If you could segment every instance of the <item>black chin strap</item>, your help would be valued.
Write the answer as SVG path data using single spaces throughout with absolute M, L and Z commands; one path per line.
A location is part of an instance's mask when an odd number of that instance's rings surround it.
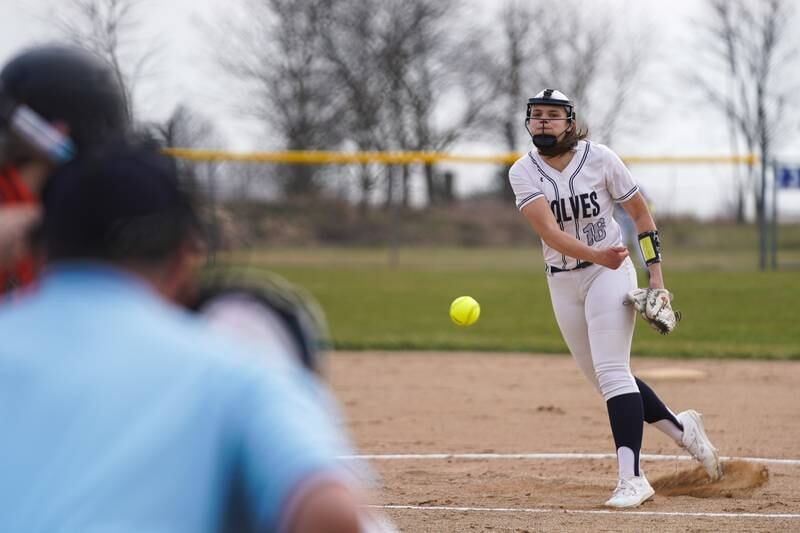
M 541 134 L 536 134 L 531 132 L 528 126 L 530 119 L 526 118 L 524 122 L 525 127 L 529 134 L 534 145 L 538 149 L 546 149 L 556 148 L 560 142 L 559 137 L 565 138 L 569 131 L 568 127 L 562 132 L 557 135 Z M 536 136 L 556 138 L 555 140 L 551 145 L 547 146 L 541 146 L 537 143 L 535 138 Z M 569 122 L 572 123 L 572 119 L 568 119 Z M 546 153 L 542 155 L 551 155 Z

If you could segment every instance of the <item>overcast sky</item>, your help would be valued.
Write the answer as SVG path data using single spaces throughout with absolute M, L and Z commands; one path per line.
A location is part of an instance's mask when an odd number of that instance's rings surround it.
M 209 114 L 223 127 L 234 146 L 243 149 L 257 148 L 260 143 L 247 139 L 253 135 L 239 133 L 239 120 L 231 114 L 230 101 L 224 101 L 211 52 L 212 44 L 202 30 L 205 24 L 212 24 L 238 2 L 217 0 L 142 0 L 139 10 L 143 45 L 157 39 L 161 51 L 152 63 L 155 68 L 150 80 L 145 80 L 137 92 L 138 109 L 154 119 L 163 118 L 181 101 L 187 101 Z M 53 27 L 52 12 L 61 2 L 57 0 L 2 0 L 0 4 L 0 63 L 22 46 L 58 37 L 60 33 Z M 612 9 L 628 6 L 627 19 L 619 22 L 627 24 L 649 24 L 657 34 L 660 42 L 673 43 L 687 36 L 679 34 L 686 19 L 694 13 L 698 0 L 672 0 L 668 3 L 660 0 L 585 0 L 594 6 L 607 5 Z M 662 154 L 667 150 L 682 144 L 684 153 L 706 153 L 727 149 L 725 140 L 717 146 L 714 139 L 703 138 L 703 143 L 686 141 L 686 131 L 676 132 L 666 116 L 660 116 L 648 126 L 651 135 L 620 137 L 616 150 L 633 154 Z M 671 49 L 657 48 L 650 75 L 669 77 L 669 65 L 677 48 L 670 44 Z M 490 15 L 503 4 L 502 0 L 472 0 L 476 13 Z M 630 120 L 640 119 L 638 115 L 631 115 Z M 531 31 L 536 29 L 532 22 Z
M 235 5 L 235 1 L 211 0 L 142 0 L 140 13 L 143 42 L 159 42 L 161 51 L 156 58 L 151 79 L 145 80 L 137 91 L 138 110 L 154 120 L 164 119 L 178 102 L 185 102 L 212 118 L 230 149 L 251 150 L 275 148 L 259 126 L 236 116 L 232 110 L 233 99 L 220 81 L 211 54 L 212 44 L 202 30 Z M 611 147 L 624 156 L 647 155 L 727 155 L 728 141 L 724 127 L 710 128 L 710 122 L 723 120 L 711 110 L 694 107 L 687 100 L 687 87 L 676 81 L 682 62 L 691 61 L 692 18 L 699 15 L 699 0 L 586 0 L 588 4 L 606 6 L 614 13 L 625 7 L 620 23 L 651 26 L 657 46 L 646 82 L 660 94 L 643 113 L 633 110 L 626 112 L 625 121 L 646 121 L 635 135 L 620 136 Z M 695 212 L 703 216 L 712 216 L 719 213 L 718 198 L 728 192 L 726 169 L 718 167 L 691 168 L 674 165 L 659 168 L 648 165 L 632 169 L 656 199 L 678 212 Z M 0 0 L 0 65 L 22 47 L 59 37 L 50 18 L 53 7 L 61 3 L 56 0 Z M 462 190 L 478 189 L 491 168 L 457 167 L 462 177 L 459 186 Z M 779 206 L 782 212 L 796 216 L 800 213 L 800 193 L 782 194 Z M 476 12 L 490 15 L 503 0 L 475 0 Z M 787 143 L 779 150 L 783 157 L 800 161 L 800 143 Z M 453 151 L 492 153 L 502 150 L 491 146 L 459 145 Z M 800 126 L 792 124 L 787 129 L 796 139 Z

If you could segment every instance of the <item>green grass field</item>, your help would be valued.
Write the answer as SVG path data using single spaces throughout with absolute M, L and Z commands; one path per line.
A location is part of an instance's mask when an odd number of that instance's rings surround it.
M 311 249 L 239 252 L 224 259 L 252 270 L 271 270 L 308 289 L 321 302 L 330 323 L 335 348 L 344 349 L 489 350 L 565 353 L 566 349 L 551 310 L 539 249 L 401 249 L 393 262 L 389 251 L 378 249 Z M 660 336 L 638 319 L 633 351 L 637 355 L 708 358 L 721 357 L 800 359 L 800 313 L 795 306 L 800 289 L 799 271 L 757 272 L 740 261 L 742 254 L 734 249 L 728 257 L 720 251 L 710 258 L 699 252 L 675 254 L 675 268 L 665 268 L 667 285 L 676 296 L 674 307 L 683 313 L 683 321 L 671 336 Z M 454 326 L 447 315 L 450 302 L 459 295 L 472 295 L 482 306 L 479 323 L 467 328 Z

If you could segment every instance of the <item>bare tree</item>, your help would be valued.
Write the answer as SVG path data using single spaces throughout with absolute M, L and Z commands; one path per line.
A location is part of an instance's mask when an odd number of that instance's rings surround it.
M 741 141 L 747 152 L 757 154 L 762 162 L 759 169 L 751 167 L 746 175 L 737 179 L 736 204 L 736 220 L 741 223 L 745 221 L 745 207 L 748 199 L 754 200 L 756 215 L 760 227 L 764 228 L 765 214 L 766 167 L 771 157 L 775 130 L 791 101 L 790 94 L 796 89 L 787 83 L 794 79 L 791 73 L 797 69 L 796 51 L 790 41 L 790 3 L 783 0 L 766 0 L 759 2 L 743 0 L 705 0 L 707 16 L 703 17 L 704 39 L 699 48 L 705 69 L 697 69 L 690 79 L 700 89 L 706 100 L 724 114 L 727 120 L 732 151 L 737 155 Z M 766 260 L 762 252 L 762 263 Z
M 219 144 L 219 138 L 214 125 L 210 119 L 185 104 L 179 104 L 164 123 L 156 125 L 157 130 L 166 146 L 178 148 L 207 148 Z
M 181 104 L 177 106 L 169 117 L 162 123 L 153 125 L 154 134 L 168 147 L 177 148 L 206 149 L 222 144 L 218 133 L 212 121 L 205 116 L 193 110 L 189 106 Z M 181 161 L 185 175 L 189 176 L 199 189 L 203 191 L 213 203 L 217 194 L 219 168 L 220 162 L 212 160 L 202 162 L 193 162 Z
M 191 185 L 200 200 L 201 214 L 207 225 L 207 239 L 211 253 L 219 248 L 221 241 L 219 217 L 222 184 L 220 178 L 224 176 L 220 162 L 215 160 L 201 161 L 191 161 L 178 159 L 178 163 L 183 179 Z M 153 124 L 150 129 L 152 135 L 161 141 L 166 147 L 175 148 L 206 149 L 223 144 L 214 124 L 209 118 L 193 110 L 189 106 L 181 104 L 176 107 L 168 118 L 162 123 Z
M 564 1 L 551 8 L 538 10 L 535 26 L 541 31 L 533 33 L 539 41 L 536 45 L 537 49 L 544 52 L 535 55 L 527 64 L 531 67 L 529 73 L 531 78 L 541 80 L 561 88 L 583 109 L 588 108 L 589 92 L 592 83 L 596 81 L 603 66 L 601 61 L 608 48 L 613 26 L 607 15 L 590 13 L 584 6 L 572 1 Z
M 320 35 L 322 17 L 330 8 L 331 0 L 247 0 L 244 11 L 239 18 L 230 18 L 218 27 L 218 60 L 225 71 L 234 79 L 242 82 L 245 96 L 238 107 L 240 112 L 263 121 L 266 127 L 277 133 L 287 150 L 310 150 L 333 149 L 339 146 L 341 137 L 339 95 L 338 89 L 329 83 L 328 63 L 320 53 L 323 46 Z M 318 168 L 310 165 L 293 165 L 286 168 L 288 178 L 284 183 L 284 194 L 291 197 L 317 194 L 320 188 Z
M 464 50 L 477 50 L 476 42 L 481 37 L 469 28 L 453 23 L 459 19 L 458 3 L 451 0 L 408 0 L 402 3 L 405 23 L 399 27 L 406 30 L 406 64 L 402 71 L 402 77 L 397 79 L 398 101 L 402 103 L 401 115 L 395 118 L 406 124 L 407 141 L 414 150 L 445 151 L 458 140 L 467 137 L 480 123 L 492 95 L 482 77 L 474 76 L 475 62 L 473 56 Z M 426 164 L 422 167 L 429 204 L 452 201 L 454 180 L 445 173 L 437 172 L 433 164 Z M 458 32 L 451 31 L 454 25 L 464 28 Z M 447 109 L 446 115 L 440 112 Z
M 341 118 L 345 136 L 358 150 L 442 150 L 463 134 L 476 117 L 472 107 L 457 109 L 458 119 L 442 119 L 435 114 L 445 104 L 444 97 L 455 94 L 454 88 L 469 86 L 462 45 L 456 54 L 456 42 L 464 43 L 461 34 L 450 31 L 448 24 L 457 14 L 457 3 L 450 0 L 364 0 L 334 2 L 320 29 L 324 46 L 319 52 L 330 64 L 331 84 L 339 89 L 343 99 Z M 383 171 L 386 204 L 392 204 L 399 180 L 400 203 L 407 206 L 411 171 L 408 165 L 397 167 L 388 164 Z M 424 172 L 429 201 L 433 203 L 452 196 L 452 188 L 447 190 L 448 181 L 438 180 L 432 165 L 425 165 Z M 363 207 L 381 178 L 374 165 L 361 165 L 360 170 L 361 201 Z M 467 98 L 459 96 L 461 102 L 474 102 L 475 91 L 466 90 Z
M 290 178 L 281 169 L 282 165 L 247 162 L 232 162 L 224 164 L 224 172 L 225 188 L 219 192 L 221 197 L 231 201 L 235 204 L 255 200 L 267 200 L 279 198 L 286 187 L 284 181 Z
M 453 44 L 462 38 L 447 26 L 459 4 L 452 0 L 259 0 L 248 0 L 246 16 L 224 29 L 227 40 L 235 36 L 233 45 L 221 50 L 221 61 L 229 73 L 248 84 L 250 91 L 245 111 L 262 119 L 283 141 L 287 149 L 336 149 L 348 145 L 360 150 L 440 150 L 449 147 L 475 120 L 474 91 L 468 91 L 455 120 L 450 115 L 442 122 L 436 114 L 456 88 L 470 81 L 460 57 L 466 55 Z M 363 165 L 358 168 L 361 204 L 372 201 L 383 178 L 386 203 L 392 203 L 399 180 L 400 202 L 408 203 L 410 167 Z M 448 195 L 436 194 L 447 181 L 437 182 L 431 165 L 426 170 L 426 184 L 431 202 Z M 306 166 L 294 169 L 297 184 L 321 176 Z
M 638 134 L 643 123 L 644 113 L 640 96 L 647 93 L 647 88 L 643 82 L 644 73 L 652 57 L 652 43 L 649 23 L 645 21 L 634 29 L 612 35 L 602 62 L 606 70 L 590 86 L 591 103 L 587 103 L 586 123 L 590 125 L 594 132 L 593 136 L 606 144 L 612 145 L 620 136 Z M 630 115 L 631 109 L 637 109 L 636 114 Z M 636 120 L 624 120 L 632 116 Z M 636 46 L 628 45 L 632 41 Z
M 366 0 L 357 2 L 334 2 L 326 13 L 324 23 L 320 25 L 321 46 L 319 53 L 327 61 L 331 87 L 335 87 L 341 98 L 340 126 L 345 137 L 360 151 L 384 151 L 390 148 L 394 123 L 391 111 L 395 103 L 388 92 L 394 63 L 385 51 L 392 41 L 385 34 L 392 25 L 391 3 L 378 0 Z M 378 179 L 374 165 L 363 164 L 358 167 L 360 195 L 360 204 L 365 210 Z M 386 165 L 387 197 L 392 195 L 394 178 L 393 167 Z
M 561 89 L 577 103 L 579 124 L 596 132 L 594 137 L 608 144 L 620 131 L 620 117 L 637 102 L 633 92 L 641 83 L 642 72 L 650 57 L 646 22 L 632 30 L 612 18 L 613 14 L 574 0 L 553 3 L 540 0 L 511 0 L 483 32 L 496 35 L 498 39 L 485 39 L 491 44 L 481 53 L 492 55 L 475 74 L 495 80 L 494 101 L 490 107 L 498 118 L 487 124 L 486 130 L 501 140 L 508 152 L 514 152 L 530 142 L 523 125 L 526 99 L 545 87 Z M 496 188 L 504 195 L 510 194 L 507 178 L 508 165 L 497 172 Z
M 520 144 L 519 139 L 522 134 L 520 126 L 522 123 L 520 110 L 523 109 L 523 88 L 526 84 L 522 80 L 524 64 L 534 53 L 528 34 L 530 21 L 535 19 L 536 15 L 533 11 L 533 6 L 526 2 L 514 2 L 508 4 L 501 14 L 500 25 L 503 42 L 503 49 L 499 55 L 503 60 L 493 65 L 498 65 L 490 75 L 498 80 L 497 90 L 499 95 L 503 96 L 501 104 L 503 111 L 500 126 L 505 148 L 510 152 L 516 151 Z
M 137 84 L 146 74 L 159 49 L 158 42 L 143 46 L 139 33 L 140 25 L 135 12 L 143 0 L 69 0 L 59 3 L 59 9 L 55 13 L 55 23 L 65 38 L 77 45 L 94 53 L 110 64 L 123 90 L 127 109 L 131 117 L 135 117 L 134 95 Z
M 486 130 L 499 137 L 505 150 L 510 153 L 515 152 L 524 143 L 520 141 L 525 134 L 523 128 L 523 115 L 526 97 L 530 96 L 531 80 L 524 79 L 525 65 L 536 53 L 535 40 L 531 34 L 530 25 L 532 20 L 537 20 L 539 11 L 544 7 L 542 3 L 514 0 L 506 4 L 500 12 L 497 23 L 493 22 L 491 27 L 496 28 L 497 40 L 487 40 L 498 44 L 496 49 L 481 43 L 473 49 L 481 59 L 475 74 L 484 76 L 491 83 L 494 98 L 486 105 L 491 111 L 494 118 L 484 124 Z M 507 176 L 510 165 L 505 165 L 496 172 L 496 181 L 494 187 L 502 197 L 514 197 Z

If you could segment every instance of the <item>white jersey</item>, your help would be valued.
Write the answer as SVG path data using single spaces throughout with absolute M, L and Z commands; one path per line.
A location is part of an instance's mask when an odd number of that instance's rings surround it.
M 630 172 L 618 156 L 606 146 L 586 141 L 579 141 L 574 156 L 563 172 L 550 167 L 534 149 L 516 161 L 509 171 L 509 180 L 516 197 L 516 206 L 520 210 L 539 197 L 545 197 L 562 231 L 575 237 L 591 247 L 604 248 L 622 243 L 620 225 L 612 218 L 614 203 L 625 202 L 634 196 L 638 188 Z M 542 241 L 544 260 L 547 265 L 561 269 L 572 269 L 585 259 L 565 256 Z

